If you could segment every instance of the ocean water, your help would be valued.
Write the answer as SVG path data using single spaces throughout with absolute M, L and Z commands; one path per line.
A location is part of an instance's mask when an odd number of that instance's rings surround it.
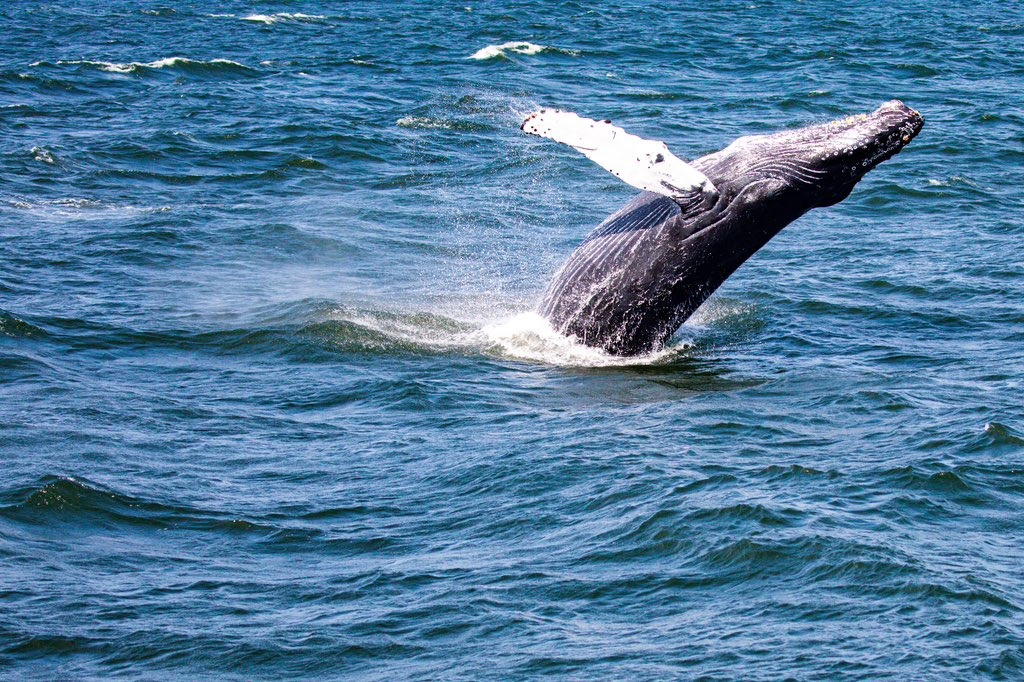
M 107 2 L 14 0 L 0 6 L 0 677 L 7 679 L 285 679 L 1022 679 L 1024 668 L 1024 14 L 1018 2 L 707 2 L 684 7 L 578 2 Z M 634 193 L 573 151 L 519 132 L 522 115 L 543 105 L 567 108 L 661 140 L 686 159 L 712 152 L 739 136 L 826 121 L 899 97 L 925 114 L 925 130 L 905 151 L 870 174 L 845 202 L 797 220 L 743 266 L 659 354 L 623 361 L 563 340 L 531 313 L 550 275 L 592 228 Z

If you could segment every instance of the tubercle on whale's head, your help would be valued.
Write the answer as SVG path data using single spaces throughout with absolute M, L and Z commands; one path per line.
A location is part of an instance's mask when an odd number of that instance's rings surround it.
M 773 194 L 806 203 L 805 209 L 831 205 L 845 198 L 864 175 L 879 164 L 895 155 L 921 131 L 924 121 L 920 113 L 898 100 L 891 100 L 870 113 L 850 116 L 827 123 L 773 134 L 740 138 L 727 148 L 701 160 L 701 169 L 717 184 L 731 184 L 736 192 L 745 185 L 759 185 L 758 195 Z
M 832 196 L 823 196 L 823 205 L 829 205 L 845 198 L 864 175 L 881 163 L 898 153 L 918 135 L 925 121 L 920 113 L 898 100 L 892 100 L 882 105 L 872 113 L 835 121 L 825 125 L 822 137 L 817 149 L 809 155 L 809 166 L 826 172 L 825 178 L 836 186 Z

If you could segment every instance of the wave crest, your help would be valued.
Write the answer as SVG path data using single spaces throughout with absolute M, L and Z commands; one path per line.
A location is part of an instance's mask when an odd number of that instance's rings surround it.
M 535 44 L 525 41 L 512 41 L 497 45 L 490 45 L 475 52 L 470 58 L 477 60 L 486 60 L 498 58 L 507 58 L 507 53 L 512 53 L 528 55 L 533 55 L 545 52 L 554 52 L 572 56 L 578 56 L 579 52 L 575 50 L 570 50 Z
M 119 63 L 91 60 L 59 60 L 54 63 L 43 61 L 34 62 L 30 66 L 34 67 L 57 66 L 83 66 L 97 68 L 103 71 L 126 74 L 158 69 L 175 68 L 194 70 L 222 69 L 252 71 L 252 69 L 236 61 L 225 59 L 216 59 L 205 61 L 176 56 L 149 62 L 137 62 Z
M 241 20 L 269 25 L 281 22 L 317 22 L 326 18 L 321 15 L 311 15 L 300 13 L 283 13 L 265 14 L 253 14 L 241 17 Z

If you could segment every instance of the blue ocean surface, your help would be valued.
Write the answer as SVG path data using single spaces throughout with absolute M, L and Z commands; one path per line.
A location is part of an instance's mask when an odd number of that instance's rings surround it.
M 679 4 L 567 2 L 313 2 L 11 0 L 0 4 L 0 671 L 2 679 L 935 679 L 1024 679 L 1024 10 L 1018 0 L 969 3 L 757 0 Z M 845 202 L 803 216 L 741 267 L 660 352 L 624 361 L 558 337 L 533 311 L 548 280 L 587 232 L 636 193 L 570 149 L 519 132 L 523 115 L 546 105 L 608 120 L 694 159 L 739 138 L 866 112 L 895 97 L 923 112 L 927 125 L 907 149 L 868 175 Z

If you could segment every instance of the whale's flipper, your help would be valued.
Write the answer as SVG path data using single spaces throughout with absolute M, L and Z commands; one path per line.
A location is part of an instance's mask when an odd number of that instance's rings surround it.
M 716 188 L 707 177 L 692 166 L 672 154 L 663 142 L 644 139 L 629 133 L 607 121 L 596 121 L 581 117 L 571 112 L 552 109 L 543 109 L 527 116 L 521 127 L 524 132 L 553 140 L 570 146 L 632 186 L 667 196 L 680 203 L 689 203 L 697 193 L 717 193 Z

